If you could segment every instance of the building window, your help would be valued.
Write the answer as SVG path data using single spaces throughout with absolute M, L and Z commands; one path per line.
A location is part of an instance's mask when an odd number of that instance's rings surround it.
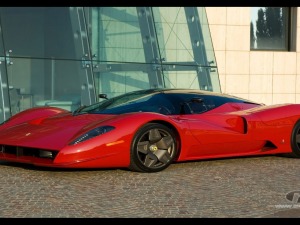
M 295 47 L 294 45 L 295 39 L 294 35 L 296 27 L 295 24 L 296 11 L 289 7 L 252 7 L 251 10 L 250 36 L 250 50 L 263 50 L 294 51 Z

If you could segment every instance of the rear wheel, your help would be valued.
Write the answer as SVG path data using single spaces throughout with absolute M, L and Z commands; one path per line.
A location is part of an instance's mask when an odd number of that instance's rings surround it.
M 298 120 L 295 125 L 292 132 L 291 139 L 291 145 L 292 151 L 291 156 L 293 157 L 300 158 L 300 120 Z
M 140 172 L 158 172 L 163 170 L 167 168 L 173 161 L 177 154 L 177 145 L 178 147 L 176 136 L 173 130 L 164 125 L 156 123 L 149 123 L 144 126 L 138 130 L 134 137 L 132 144 L 131 151 L 131 156 L 130 165 L 129 169 Z

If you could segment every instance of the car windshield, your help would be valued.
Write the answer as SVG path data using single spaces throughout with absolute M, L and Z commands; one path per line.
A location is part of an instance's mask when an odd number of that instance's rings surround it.
M 106 100 L 100 102 L 86 107 L 80 110 L 80 114 L 83 113 L 111 114 L 117 114 L 133 112 L 155 112 L 163 114 L 170 114 L 174 113 L 174 108 L 170 102 L 165 98 L 161 96 L 165 95 L 161 93 L 155 93 L 148 91 L 138 91 L 136 92 L 128 93 Z
M 84 114 L 82 113 L 105 114 L 118 114 L 136 112 L 154 112 L 166 115 L 191 114 L 200 114 L 213 109 L 229 102 L 236 102 L 252 104 L 258 104 L 232 96 L 203 93 L 192 93 L 194 92 L 186 93 L 181 92 L 179 93 L 166 93 L 158 91 L 148 90 L 143 91 L 137 91 L 128 93 L 105 100 L 89 106 L 83 106 L 73 112 L 73 115 Z

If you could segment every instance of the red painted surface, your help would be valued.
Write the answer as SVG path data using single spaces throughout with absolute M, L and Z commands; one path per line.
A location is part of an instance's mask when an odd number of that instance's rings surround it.
M 179 134 L 180 152 L 177 161 L 199 160 L 210 158 L 287 153 L 292 151 L 290 145 L 291 132 L 296 122 L 300 117 L 300 105 L 290 104 L 271 106 L 258 106 L 253 104 L 235 103 L 227 103 L 215 109 L 202 114 L 180 115 L 172 115 L 168 116 L 155 113 L 141 112 L 118 115 L 85 114 L 73 116 L 70 112 L 56 108 L 44 107 L 31 109 L 20 113 L 14 116 L 0 127 L 0 146 L 18 146 L 57 151 L 58 153 L 54 161 L 30 156 L 17 156 L 0 152 L 0 160 L 5 160 L 50 167 L 87 168 L 99 168 L 128 167 L 130 162 L 130 149 L 132 140 L 137 130 L 145 124 L 153 121 L 170 125 Z M 75 145 L 69 145 L 72 141 L 89 130 L 104 125 L 115 126 L 114 130 Z M 266 148 L 266 143 L 271 143 L 275 146 Z

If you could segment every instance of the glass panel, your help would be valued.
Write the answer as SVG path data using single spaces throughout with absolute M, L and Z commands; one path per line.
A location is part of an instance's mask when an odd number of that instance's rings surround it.
M 5 49 L 0 43 L 0 55 L 4 56 L 14 64 L 5 64 L 1 70 L 1 78 L 8 79 L 9 85 L 6 84 L 6 100 L 10 95 L 10 103 L 13 114 L 31 107 L 43 105 L 52 105 L 73 110 L 80 104 L 86 104 L 92 100 L 95 86 L 97 90 L 96 93 L 105 93 L 111 97 L 135 90 L 144 89 L 156 86 L 196 88 L 204 88 L 219 90 L 219 86 L 217 70 L 212 73 L 212 69 L 216 67 L 207 19 L 204 7 L 153 7 L 85 7 L 83 12 L 83 7 L 1 7 L 0 12 Z M 199 19 L 190 24 L 191 15 L 199 15 Z M 12 50 L 5 54 L 1 49 Z M 94 78 L 90 75 L 94 72 Z
M 92 52 L 94 56 L 93 62 L 97 93 L 105 93 L 112 96 L 133 90 L 153 87 L 149 83 L 156 84 L 157 74 L 162 74 L 166 87 L 171 86 L 175 87 L 180 86 L 210 89 L 213 87 L 217 91 L 221 90 L 217 78 L 211 80 L 215 83 L 211 85 L 210 70 L 207 66 L 211 66 L 216 68 L 216 62 L 214 54 L 208 25 L 204 7 L 199 7 L 198 12 L 200 15 L 200 24 L 191 28 L 187 22 L 187 16 L 184 7 L 152 7 L 153 16 L 153 20 L 147 20 L 138 13 L 144 12 L 151 13 L 146 7 L 137 11 L 137 7 L 92 7 L 85 10 L 88 23 Z M 195 59 L 194 52 L 198 50 L 191 44 L 190 29 L 194 29 L 193 34 L 203 42 L 198 44 L 204 47 L 202 50 L 205 53 L 202 58 Z M 152 50 L 148 49 L 142 39 L 148 36 L 152 39 Z M 151 28 L 153 21 L 155 30 L 153 35 Z M 182 65 L 177 73 L 177 69 L 176 63 Z M 159 48 L 159 55 L 155 55 L 156 52 L 155 47 Z M 140 26 L 148 28 L 141 31 Z M 174 78 L 175 74 L 181 78 Z M 171 71 L 165 68 L 170 68 L 171 61 Z M 203 69 L 197 68 L 204 65 Z M 199 86 L 204 81 L 208 83 L 202 84 Z M 148 65 L 142 63 L 152 63 Z M 171 81 L 169 76 L 173 77 Z M 201 37 L 198 36 L 200 31 Z
M 184 7 L 161 7 L 157 8 L 153 8 L 154 13 L 155 25 L 157 29 L 157 34 L 160 50 L 161 57 L 170 62 L 194 61 L 194 59 L 188 26 L 186 20 L 185 14 Z
M 11 113 L 10 114 L 10 109 L 8 106 L 9 102 L 8 87 L 7 82 L 7 78 L 6 67 L 7 67 L 6 63 L 7 63 L 2 43 L 1 33 L 0 31 L 0 123 L 5 120 L 9 118 Z
M 219 75 L 217 68 L 209 68 L 210 72 L 209 71 L 212 86 L 212 90 L 215 92 L 220 92 L 221 94 L 221 88 L 220 84 Z
M 98 93 L 103 93 L 107 94 L 108 98 L 109 98 L 132 91 L 146 89 L 150 88 L 148 74 L 141 71 L 135 71 L 125 72 L 117 71 L 115 72 L 105 72 L 97 73 L 95 76 L 96 83 L 96 87 L 100 87 L 96 89 L 97 94 Z
M 199 89 L 200 87 L 199 88 L 198 76 L 196 71 L 174 71 L 170 72 L 170 71 L 167 73 L 169 74 L 164 76 L 165 81 L 167 89 L 168 88 L 182 88 L 195 89 Z
M 250 46 L 251 50 L 288 50 L 288 29 L 289 7 L 252 7 L 251 10 L 250 36 Z
M 49 105 L 58 107 L 73 111 L 80 106 L 82 93 L 80 81 L 80 74 L 77 68 L 81 62 L 62 60 L 27 59 L 25 58 L 12 58 L 13 64 L 7 67 L 8 76 L 10 100 L 11 103 L 12 115 L 16 113 L 35 106 L 42 106 Z
M 122 62 L 145 62 L 145 58 L 144 54 L 143 45 L 137 13 L 136 7 L 96 7 L 91 9 L 91 14 L 90 21 L 91 31 L 90 35 L 92 52 L 98 56 L 92 60 L 97 60 L 107 63 L 107 61 Z
M 212 86 L 210 90 L 212 90 L 216 92 L 221 92 L 221 90 L 219 76 L 217 68 L 217 64 L 214 50 L 210 31 L 206 12 L 205 7 L 197 7 L 199 15 L 200 22 L 204 45 L 205 47 L 205 51 L 207 59 L 207 66 L 211 67 L 209 68 L 202 68 L 207 70 L 208 77 L 210 77 L 211 83 Z
M 208 66 L 215 67 L 215 68 L 217 67 L 216 62 L 215 55 L 213 47 L 211 35 L 207 18 L 205 7 L 197 7 L 198 10 L 200 22 L 204 45 L 205 47 Z
M 166 86 L 194 87 L 198 89 L 209 90 L 220 92 L 220 86 L 216 62 L 208 23 L 205 8 L 201 7 L 197 7 L 197 13 L 193 12 L 193 7 L 188 7 L 187 10 L 183 7 L 160 7 L 158 8 L 154 7 L 153 11 L 160 50 L 161 57 L 164 58 L 162 65 L 168 67 L 170 61 L 175 69 L 170 69 L 173 71 L 178 67 L 181 72 L 177 72 L 164 71 Z M 174 74 L 185 77 L 175 79 Z M 168 72 L 173 78 L 172 80 L 167 76 Z M 198 14 L 199 16 L 199 20 L 195 19 Z M 190 84 L 190 79 L 195 83 Z M 183 72 L 185 67 L 187 72 Z M 178 65 L 183 65 L 180 67 L 176 66 Z M 210 71 L 214 71 L 212 75 Z M 211 76 L 215 76 L 212 80 Z M 196 43 L 192 41 L 197 40 Z M 193 70 L 195 72 L 189 72 Z
M 8 92 L 9 92 L 12 115 L 18 112 L 32 107 L 46 104 L 50 105 L 50 100 L 55 102 L 51 105 L 72 110 L 82 104 L 88 104 L 95 102 L 94 81 L 91 72 L 89 57 L 88 41 L 86 37 L 86 27 L 84 18 L 81 7 L 5 7 L 7 8 L 0 8 L 3 36 L 6 51 L 5 55 L 7 60 Z
M 73 27 L 74 23 L 78 23 L 78 21 L 73 21 L 71 14 L 77 12 L 68 7 L 1 7 L 0 9 L 2 26 L 5 43 L 5 49 L 12 50 L 12 56 L 48 58 L 79 59 L 81 60 L 83 54 L 75 51 L 76 50 L 75 46 L 78 36 Z

